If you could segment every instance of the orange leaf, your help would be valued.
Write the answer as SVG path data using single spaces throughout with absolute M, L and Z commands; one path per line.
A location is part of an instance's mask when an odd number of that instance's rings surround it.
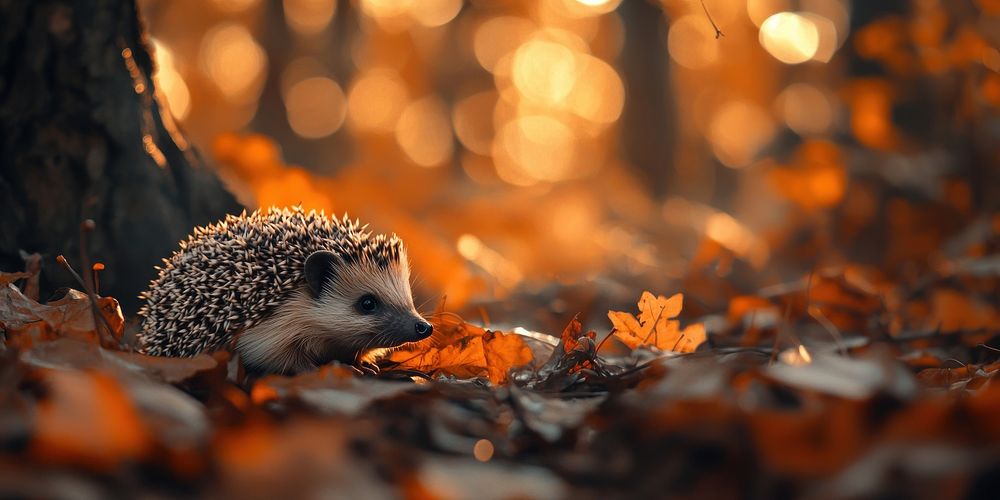
M 703 325 L 691 325 L 681 332 L 679 321 L 670 319 L 679 315 L 682 309 L 683 295 L 678 293 L 670 297 L 656 296 L 646 290 L 642 295 L 638 303 L 640 312 L 638 318 L 626 312 L 609 311 L 608 316 L 614 327 L 614 335 L 622 342 L 633 349 L 643 346 L 652 346 L 664 351 L 693 352 L 706 338 Z
M 33 454 L 43 460 L 58 463 L 72 463 L 101 468 L 110 468 L 122 462 L 141 458 L 150 451 L 152 443 L 151 435 L 123 387 L 112 377 L 103 373 L 59 370 L 42 370 L 43 380 L 48 390 L 47 397 L 38 403 L 35 424 L 35 436 L 32 446 Z
M 398 368 L 463 378 L 488 377 L 493 384 L 504 384 L 507 379 L 507 372 L 511 369 L 529 363 L 532 359 L 532 353 L 520 336 L 498 332 L 491 332 L 470 324 L 462 322 L 443 325 L 442 331 L 438 334 L 438 325 L 435 325 L 434 343 L 442 347 L 434 347 L 424 341 L 390 353 L 389 359 L 398 363 Z
M 579 339 L 584 336 L 588 337 L 592 340 L 596 340 L 596 332 L 590 331 L 583 335 L 581 335 L 582 329 L 582 324 L 576 315 L 564 329 L 560 336 L 564 354 L 565 353 L 569 353 L 579 345 Z
M 483 337 L 469 337 L 464 341 L 444 347 L 440 352 L 440 358 L 437 372 L 461 378 L 468 378 L 488 376 L 487 364 Z
M 485 347 L 485 355 L 487 372 L 491 382 L 498 385 L 506 382 L 509 370 L 528 364 L 532 359 L 532 353 L 530 349 L 524 342 L 521 337 L 515 334 L 505 334 L 497 332 L 487 336 Z
M 645 325 L 648 321 L 655 321 L 658 319 L 667 319 L 677 317 L 682 310 L 683 294 L 675 294 L 669 298 L 662 296 L 655 296 L 648 291 L 644 291 L 638 304 L 640 312 L 640 319 Z

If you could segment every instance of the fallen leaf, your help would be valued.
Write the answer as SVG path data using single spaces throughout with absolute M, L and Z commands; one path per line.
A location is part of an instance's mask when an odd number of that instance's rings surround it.
M 507 380 L 507 373 L 512 369 L 530 363 L 533 358 L 532 352 L 519 335 L 493 332 L 465 323 L 457 325 L 450 325 L 442 335 L 432 337 L 439 347 L 433 347 L 423 343 L 390 353 L 389 360 L 398 364 L 394 368 L 419 371 L 435 375 L 442 375 L 464 378 L 486 377 L 494 384 L 504 384 Z
M 632 349 L 647 346 L 655 347 L 663 351 L 692 352 L 707 339 L 703 325 L 691 325 L 681 331 L 679 321 L 672 319 L 678 316 L 682 309 L 683 295 L 678 293 L 670 297 L 656 296 L 646 290 L 638 302 L 639 312 L 638 318 L 629 313 L 609 310 L 608 316 L 612 323 L 614 336 Z
M 127 461 L 141 458 L 151 451 L 152 438 L 125 388 L 112 376 L 98 372 L 91 372 L 41 369 L 41 382 L 47 389 L 45 397 L 38 402 L 34 435 L 31 445 L 33 455 L 47 462 L 64 463 L 99 469 L 110 468 Z
M 41 304 L 26 297 L 11 283 L 0 286 L 0 326 L 7 330 L 11 341 L 28 345 L 37 340 L 49 340 L 59 335 L 75 337 L 95 343 L 99 342 L 100 336 L 94 321 L 94 315 L 89 297 L 85 293 L 71 289 L 61 298 L 48 304 Z M 124 326 L 124 317 L 116 299 L 109 297 L 98 298 L 98 308 L 116 338 L 121 338 Z
M 531 363 L 533 356 L 531 350 L 519 335 L 493 332 L 484 336 L 485 342 L 484 351 L 488 377 L 494 385 L 506 384 L 509 370 Z

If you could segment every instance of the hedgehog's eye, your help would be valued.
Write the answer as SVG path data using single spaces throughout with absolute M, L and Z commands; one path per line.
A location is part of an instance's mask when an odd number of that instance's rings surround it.
M 366 294 L 359 299 L 356 305 L 357 309 L 363 314 L 370 314 L 374 313 L 377 309 L 379 304 L 377 299 L 374 295 L 370 294 Z

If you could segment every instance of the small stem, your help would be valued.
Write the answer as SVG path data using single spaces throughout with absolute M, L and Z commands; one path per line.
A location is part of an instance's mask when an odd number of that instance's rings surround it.
M 701 0 L 701 4 L 706 15 L 712 26 L 715 31 L 715 38 L 718 39 L 721 37 L 725 36 L 724 34 L 715 22 L 709 12 L 705 4 L 704 0 Z

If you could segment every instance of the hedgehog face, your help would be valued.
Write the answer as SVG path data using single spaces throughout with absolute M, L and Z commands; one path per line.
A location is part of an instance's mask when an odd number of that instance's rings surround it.
M 422 340 L 432 334 L 432 326 L 415 310 L 409 280 L 409 268 L 404 254 L 397 260 L 381 262 L 363 258 L 348 262 L 332 252 L 320 251 L 310 255 L 305 264 L 304 275 L 315 306 L 313 317 L 317 323 L 317 330 L 326 341 L 325 354 L 320 354 L 320 358 L 340 359 L 342 352 L 347 351 L 362 355 L 371 350 L 395 347 L 404 343 Z M 330 359 L 319 359 L 322 363 Z

